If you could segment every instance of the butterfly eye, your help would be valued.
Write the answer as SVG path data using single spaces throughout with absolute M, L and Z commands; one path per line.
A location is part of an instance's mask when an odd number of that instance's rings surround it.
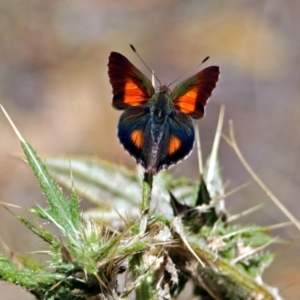
M 165 85 L 161 85 L 163 86 L 158 87 L 158 91 L 161 92 L 163 92 L 171 94 L 171 90 L 169 89 L 170 88 Z

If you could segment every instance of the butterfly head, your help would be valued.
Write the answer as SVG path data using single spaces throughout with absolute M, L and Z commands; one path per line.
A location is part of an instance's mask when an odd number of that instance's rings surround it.
M 165 85 L 162 85 L 158 87 L 157 90 L 159 92 L 171 94 L 171 91 L 169 87 Z

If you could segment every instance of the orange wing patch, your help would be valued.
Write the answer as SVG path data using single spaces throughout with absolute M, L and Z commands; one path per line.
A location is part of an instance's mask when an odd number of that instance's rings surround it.
M 194 90 L 191 90 L 182 96 L 177 99 L 176 98 L 176 103 L 174 103 L 175 107 L 182 112 L 187 114 L 195 112 L 196 108 L 196 103 L 198 95 L 198 93 L 197 89 L 192 89 Z
M 180 148 L 181 144 L 181 143 L 180 139 L 172 135 L 171 135 L 167 150 L 168 154 L 170 155 L 174 153 Z
M 123 102 L 131 106 L 136 106 L 140 105 L 146 100 L 143 92 L 134 82 L 130 81 L 127 81 L 124 87 L 124 97 Z
M 143 131 L 141 130 L 135 130 L 131 133 L 130 138 L 131 140 L 138 149 L 142 148 L 143 142 Z

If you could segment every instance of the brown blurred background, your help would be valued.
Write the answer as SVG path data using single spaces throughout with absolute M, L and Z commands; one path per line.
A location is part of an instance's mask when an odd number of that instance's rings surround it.
M 72 153 L 98 156 L 133 168 L 136 164 L 123 150 L 116 137 L 116 126 L 120 113 L 111 108 L 111 95 L 106 66 L 109 53 L 115 51 L 122 53 L 150 78 L 149 73 L 129 47 L 130 42 L 136 47 L 143 58 L 163 82 L 169 83 L 196 65 L 209 54 L 210 60 L 204 66 L 219 65 L 221 69 L 220 81 L 207 108 L 206 118 L 200 122 L 200 127 L 204 157 L 210 151 L 221 104 L 226 105 L 226 125 L 224 131 L 228 132 L 228 120 L 233 118 L 238 142 L 246 158 L 257 173 L 295 216 L 300 219 L 300 158 L 300 103 L 299 87 L 300 79 L 300 2 L 296 0 L 243 0 L 146 1 L 54 0 L 50 1 L 30 0 L 1 0 L 0 5 L 0 100 L 23 135 L 39 153 Z M 0 201 L 31 207 L 37 203 L 44 204 L 45 200 L 29 168 L 21 162 L 13 158 L 10 154 L 21 153 L 19 142 L 4 116 L 0 114 Z M 285 299 L 300 299 L 300 233 L 291 226 L 272 232 L 288 242 L 273 248 L 277 255 L 276 261 L 266 272 L 265 281 L 273 286 L 277 286 Z M 261 210 L 240 220 L 245 224 L 257 223 L 263 225 L 271 225 L 286 221 L 285 217 L 254 183 L 226 200 L 230 213 L 237 213 L 260 203 L 266 203 Z M 17 253 L 46 249 L 45 245 L 22 227 L 5 209 L 0 209 L 0 238 Z M 223 141 L 220 150 L 220 158 L 224 179 L 229 181 L 228 191 L 251 179 L 230 148 Z M 170 171 L 176 175 L 185 175 L 196 179 L 198 173 L 196 152 Z M 31 295 L 17 288 L 0 283 L 0 299 L 34 299 Z

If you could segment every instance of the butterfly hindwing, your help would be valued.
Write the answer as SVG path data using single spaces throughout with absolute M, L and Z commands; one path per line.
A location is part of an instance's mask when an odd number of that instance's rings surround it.
M 127 58 L 120 54 L 116 52 L 111 52 L 108 63 L 108 73 L 113 92 L 113 96 L 112 105 L 117 109 L 125 109 L 129 107 L 143 105 L 147 103 L 154 93 L 154 89 L 149 79 L 138 70 Z
M 184 113 L 189 115 L 194 118 L 200 118 L 204 116 L 204 109 L 208 100 L 211 96 L 212 92 L 215 87 L 219 77 L 219 67 L 215 66 L 211 66 L 202 70 L 193 76 L 187 79 L 175 87 L 172 93 L 174 108 Z
M 163 138 L 163 142 L 161 145 L 161 149 L 159 152 L 156 170 L 156 173 L 162 169 L 166 169 L 182 160 L 188 156 L 191 152 L 193 148 L 195 138 L 194 127 L 191 118 L 183 113 L 174 110 L 170 116 L 167 121 L 165 133 Z
M 137 106 L 126 109 L 121 115 L 118 126 L 118 136 L 121 143 L 124 147 L 129 153 L 131 155 L 135 157 L 136 161 L 144 166 L 145 164 L 145 155 L 143 151 L 144 145 L 144 140 L 148 137 L 145 137 L 145 128 L 149 127 L 148 125 L 150 118 L 150 106 Z

